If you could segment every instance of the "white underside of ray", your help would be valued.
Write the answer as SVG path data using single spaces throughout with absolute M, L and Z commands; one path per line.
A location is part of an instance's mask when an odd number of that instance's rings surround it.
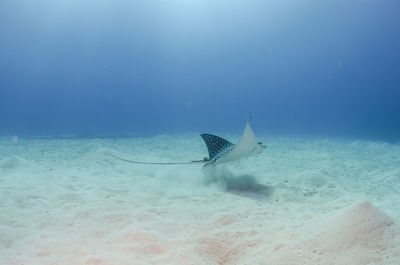
M 247 122 L 239 142 L 227 155 L 217 160 L 215 164 L 217 164 L 229 162 L 237 160 L 254 155 L 259 153 L 263 150 L 262 148 L 258 143 L 251 127 L 250 126 L 249 122 Z

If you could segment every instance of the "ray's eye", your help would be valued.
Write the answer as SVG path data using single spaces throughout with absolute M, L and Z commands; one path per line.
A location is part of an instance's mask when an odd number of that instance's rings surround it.
M 259 146 L 263 147 L 261 148 L 266 148 L 267 146 L 262 144 L 262 142 L 258 142 Z

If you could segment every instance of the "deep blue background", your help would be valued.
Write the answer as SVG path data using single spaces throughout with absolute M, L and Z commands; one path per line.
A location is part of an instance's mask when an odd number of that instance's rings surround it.
M 400 140 L 400 0 L 324 0 L 305 1 L 289 0 L 262 1 L 248 0 L 167 0 L 161 1 L 95 0 L 0 0 L 0 135 L 46 135 L 80 133 L 119 134 L 131 133 L 147 134 L 189 131 L 240 131 L 248 114 L 254 115 L 253 126 L 257 131 L 278 134 L 305 134 L 325 136 L 366 137 L 387 140 Z

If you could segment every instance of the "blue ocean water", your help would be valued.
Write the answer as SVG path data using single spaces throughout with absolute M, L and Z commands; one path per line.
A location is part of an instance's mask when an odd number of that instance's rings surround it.
M 229 1 L 198 0 L 98 1 L 66 0 L 53 1 L 1 0 L 0 5 L 0 135 L 120 134 L 151 134 L 193 131 L 226 131 L 239 132 L 248 114 L 254 117 L 254 128 L 259 132 L 283 135 L 304 134 L 308 135 L 365 138 L 393 141 L 400 140 L 400 2 L 396 0 L 260 1 L 255 0 Z

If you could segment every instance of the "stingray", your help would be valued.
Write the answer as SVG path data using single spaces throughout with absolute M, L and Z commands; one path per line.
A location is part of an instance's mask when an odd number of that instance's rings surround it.
M 209 157 L 205 157 L 201 160 L 193 160 L 189 162 L 149 162 L 129 160 L 109 154 L 111 156 L 117 159 L 127 162 L 138 164 L 166 165 L 193 164 L 204 164 L 205 167 L 211 167 L 220 164 L 238 160 L 261 153 L 267 147 L 261 143 L 263 142 L 258 142 L 249 123 L 250 117 L 246 123 L 244 130 L 238 143 L 234 144 L 218 136 L 210 134 L 201 134 L 201 136 L 207 146 Z

